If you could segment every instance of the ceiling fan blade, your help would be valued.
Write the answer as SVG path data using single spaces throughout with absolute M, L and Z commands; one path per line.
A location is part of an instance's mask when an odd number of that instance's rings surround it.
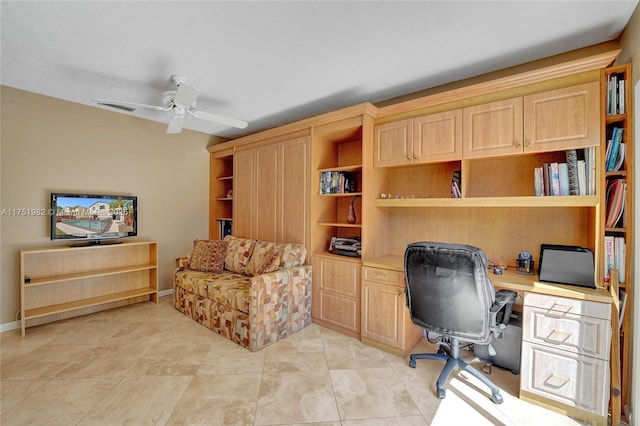
M 245 129 L 249 124 L 245 121 L 224 116 L 207 112 L 201 111 L 196 111 L 191 114 L 196 118 L 213 122 L 241 129 Z
M 177 108 L 175 113 L 171 119 L 168 125 L 167 132 L 169 134 L 174 134 L 181 133 L 185 117 L 184 111 L 181 111 Z
M 152 105 L 143 104 L 124 101 L 120 101 L 103 99 L 93 99 L 93 101 L 100 105 L 106 106 L 127 111 L 130 112 L 134 112 L 138 108 L 148 109 L 158 111 L 167 111 L 171 110 L 171 107 L 163 107 Z
M 196 99 L 200 94 L 200 90 L 192 86 L 185 83 L 181 83 L 178 87 L 175 97 L 174 103 L 179 106 L 186 108 L 190 108 L 194 103 Z

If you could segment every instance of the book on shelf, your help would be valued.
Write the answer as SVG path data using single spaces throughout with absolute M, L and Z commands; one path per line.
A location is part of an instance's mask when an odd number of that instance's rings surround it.
M 614 251 L 615 244 L 614 237 L 610 235 L 606 235 L 604 238 L 604 282 L 610 283 L 611 271 L 614 267 Z
M 451 183 L 451 198 L 461 198 L 461 170 L 454 170 L 452 174 Z
M 556 196 L 560 195 L 560 184 L 559 165 L 556 161 L 549 164 L 550 168 L 550 193 L 552 196 Z
M 565 153 L 567 164 L 569 192 L 569 195 L 579 195 L 580 193 L 578 171 L 578 162 L 577 153 L 575 149 L 569 150 Z
M 595 195 L 596 168 L 596 152 L 595 147 L 588 147 L 584 149 L 585 165 L 587 180 L 586 178 L 587 195 Z
M 627 303 L 627 294 L 624 289 L 619 289 L 619 308 L 618 319 L 619 323 L 618 324 L 621 330 L 622 326 L 625 314 Z
M 614 168 L 618 161 L 619 150 L 622 139 L 623 129 L 615 126 L 612 130 L 611 137 L 607 143 L 607 146 L 605 158 L 605 171 L 608 172 L 614 171 Z
M 579 190 L 579 195 L 587 195 L 586 169 L 584 160 L 578 160 L 577 163 L 578 182 Z
M 606 198 L 606 217 L 605 228 L 612 228 L 616 227 L 624 216 L 626 193 L 626 180 L 623 178 L 609 180 L 607 183 Z
M 543 167 L 541 165 L 540 167 L 536 167 L 534 170 L 534 192 L 535 196 L 543 196 L 545 195 L 544 186 Z
M 226 236 L 232 234 L 232 220 L 228 219 L 218 219 L 219 233 L 219 238 L 222 239 Z
M 608 76 L 607 87 L 607 115 L 625 114 L 625 81 L 623 72 L 618 74 L 612 74 Z
M 559 177 L 559 195 L 566 196 L 570 195 L 570 187 L 569 180 L 568 167 L 567 163 L 558 163 Z
M 352 173 L 339 171 L 326 171 L 320 173 L 320 194 L 339 194 L 355 192 L 355 180 Z
M 626 280 L 625 281 L 626 267 L 626 243 L 624 237 L 614 237 L 614 262 L 615 268 L 618 273 L 618 279 L 619 283 L 624 284 Z

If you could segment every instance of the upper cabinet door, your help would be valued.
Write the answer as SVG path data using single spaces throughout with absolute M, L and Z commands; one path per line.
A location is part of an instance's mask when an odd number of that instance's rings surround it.
M 545 92 L 524 97 L 524 112 L 525 116 L 524 133 L 524 152 L 530 152 L 549 151 L 596 146 L 600 144 L 600 106 L 599 85 L 598 81 Z
M 253 220 L 254 226 L 251 238 L 264 241 L 271 241 L 275 242 L 279 241 L 278 236 L 278 209 L 276 197 L 278 193 L 280 177 L 279 158 L 279 144 L 275 143 L 255 149 L 255 168 L 256 178 L 254 182 L 254 193 L 255 205 L 253 213 Z
M 411 164 L 413 160 L 413 119 L 409 119 L 401 121 L 375 126 L 374 133 L 374 167 L 384 167 Z
M 279 225 L 280 233 L 278 241 L 288 243 L 297 243 L 309 245 L 309 238 L 308 225 L 310 220 L 309 201 L 310 184 L 309 180 L 310 160 L 310 138 L 306 136 L 286 141 L 281 144 L 281 157 L 282 161 L 280 185 L 278 190 L 280 214 Z
M 447 161 L 458 160 L 462 158 L 462 110 L 458 109 L 416 118 L 414 120 L 414 135 L 413 158 L 414 163 L 422 163 L 438 161 Z
M 463 109 L 463 158 L 474 158 L 522 153 L 523 127 L 523 99 L 519 97 L 475 106 Z

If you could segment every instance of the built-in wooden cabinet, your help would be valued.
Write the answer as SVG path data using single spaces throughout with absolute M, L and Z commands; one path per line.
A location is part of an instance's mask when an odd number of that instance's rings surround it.
M 111 307 L 145 300 L 158 301 L 157 250 L 157 242 L 125 242 L 118 244 L 110 244 L 81 247 L 60 246 L 37 249 L 25 249 L 20 251 L 21 325 L 22 333 L 24 337 L 26 327 L 98 311 Z
M 314 322 L 356 337 L 360 336 L 360 260 L 335 256 L 319 255 L 313 256 L 312 267 L 313 280 L 312 311 Z
M 462 111 L 458 109 L 380 125 L 375 127 L 374 136 L 374 167 L 384 167 L 415 164 L 438 161 L 456 160 L 462 158 Z
M 309 148 L 309 136 L 299 136 L 244 149 L 238 149 L 234 155 L 234 236 L 269 241 L 307 244 L 309 239 Z
M 361 335 L 362 341 L 379 347 L 402 356 L 406 355 L 418 342 L 423 337 L 424 329 L 412 323 L 406 303 L 404 274 L 397 271 L 363 266 L 362 271 L 362 287 L 361 314 L 362 324 Z
M 612 314 L 613 334 L 612 358 L 621 362 L 612 364 L 611 378 L 612 382 L 612 417 L 617 414 L 630 412 L 632 402 L 631 389 L 632 378 L 631 374 L 633 321 L 634 279 L 633 275 L 635 263 L 633 242 L 634 238 L 634 166 L 633 113 L 631 64 L 625 64 L 601 70 L 601 95 L 602 99 L 601 112 L 602 129 L 601 162 L 604 172 L 600 197 L 601 207 L 600 236 L 603 240 L 603 247 L 597 260 L 602 266 L 601 285 L 608 287 L 614 301 Z M 615 214 L 615 187 L 622 196 L 618 199 L 622 209 L 621 215 Z M 617 156 L 610 153 L 612 147 L 616 145 Z M 611 165 L 607 166 L 608 157 L 613 157 Z M 618 142 L 612 140 L 619 131 Z M 614 161 L 616 157 L 620 158 L 619 162 Z M 622 315 L 622 322 L 617 321 Z
M 463 158 L 491 157 L 532 152 L 543 152 L 599 145 L 600 132 L 599 117 L 600 106 L 599 83 L 596 81 L 587 83 L 474 106 L 463 109 Z
M 610 304 L 525 292 L 523 305 L 522 354 L 520 374 L 521 390 L 521 398 L 541 402 L 554 401 L 555 406 L 573 417 L 589 423 L 606 425 L 609 397 L 609 361 L 611 337 L 611 311 Z

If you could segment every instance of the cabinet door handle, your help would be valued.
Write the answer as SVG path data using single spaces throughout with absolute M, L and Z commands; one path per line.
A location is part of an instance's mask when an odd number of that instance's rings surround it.
M 551 306 L 550 310 L 555 310 L 560 311 L 564 313 L 568 313 L 573 307 L 574 306 L 568 305 L 564 305 L 556 303 L 555 303 Z
M 411 156 L 409 155 L 407 155 L 407 159 L 410 160 L 411 160 Z
M 531 141 L 527 140 L 529 141 L 526 141 L 525 146 L 528 148 L 530 148 L 532 145 Z
M 555 389 L 559 389 L 560 388 L 571 381 L 570 377 L 565 377 L 557 375 L 553 373 L 544 381 L 544 385 L 551 388 Z
M 521 143 L 520 142 L 516 142 L 515 145 L 516 149 L 517 148 L 521 147 Z
M 549 334 L 545 340 L 547 340 L 556 343 L 564 343 L 572 336 L 571 332 L 562 331 L 562 330 L 553 329 Z M 550 336 L 554 336 L 552 335 L 557 334 L 561 336 L 565 337 L 560 339 L 555 339 Z

